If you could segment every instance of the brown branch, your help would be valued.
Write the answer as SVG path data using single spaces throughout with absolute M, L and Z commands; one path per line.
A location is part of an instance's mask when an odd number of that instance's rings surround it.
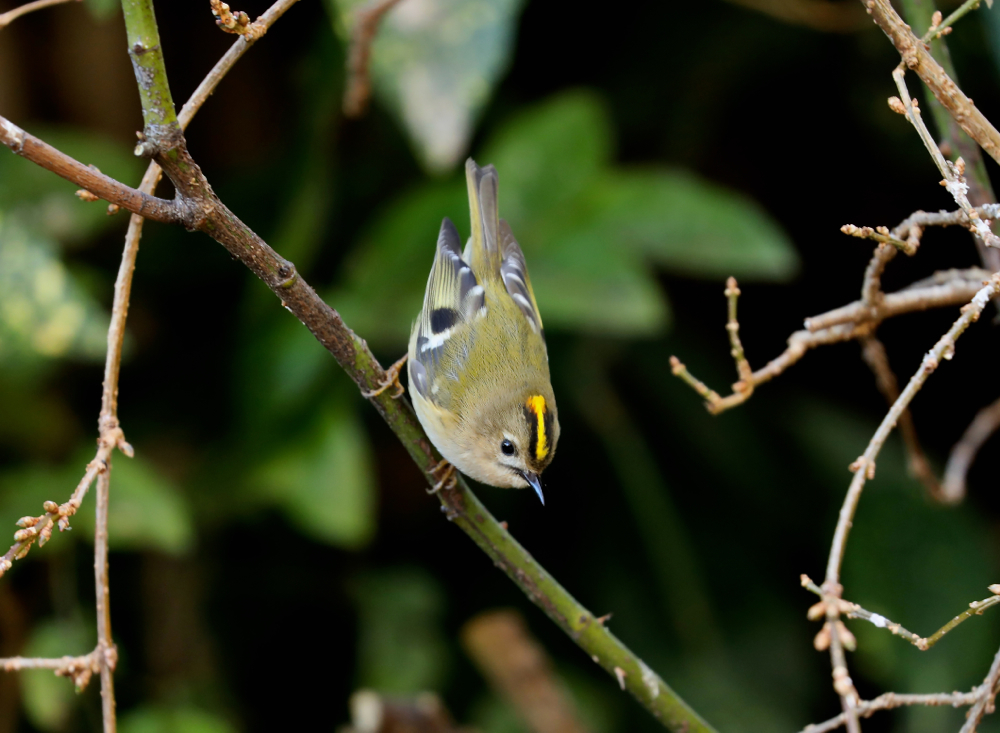
M 916 705 L 961 707 L 974 704 L 978 698 L 975 692 L 965 693 L 905 694 L 889 692 L 869 701 L 860 701 L 856 708 L 857 716 L 868 718 L 876 711 Z M 846 716 L 842 714 L 827 721 L 817 724 L 811 724 L 802 729 L 801 733 L 825 733 L 838 728 L 846 723 Z
M 371 92 L 370 67 L 371 50 L 379 24 L 385 14 L 397 4 L 400 0 L 372 0 L 356 11 L 354 22 L 350 32 L 350 43 L 347 64 L 347 82 L 343 102 L 343 111 L 346 117 L 360 117 L 366 111 Z
M 13 152 L 27 159 L 107 201 L 147 218 L 166 223 L 180 223 L 190 228 L 193 223 L 192 214 L 182 202 L 160 199 L 127 186 L 75 160 L 18 127 L 0 115 L 0 143 L 6 146 Z
M 993 584 L 989 588 L 993 595 L 981 601 L 974 601 L 968 604 L 968 608 L 950 620 L 928 637 L 922 637 L 881 615 L 869 611 L 858 604 L 839 598 L 835 601 L 838 612 L 849 617 L 868 621 L 877 627 L 887 629 L 891 634 L 901 637 L 922 651 L 929 650 L 948 633 L 959 625 L 973 616 L 981 615 L 989 608 L 1000 604 L 1000 584 Z M 824 591 L 805 575 L 801 575 L 801 583 L 804 588 L 820 596 L 821 600 L 812 606 L 806 614 L 810 620 L 818 620 L 826 614 L 827 608 Z
M 822 587 L 831 640 L 830 649 L 835 689 L 840 697 L 845 714 L 849 731 L 858 730 L 856 705 L 859 698 L 847 671 L 838 625 L 840 610 L 838 603 L 841 597 L 840 569 L 854 515 L 866 480 L 875 477 L 875 460 L 901 414 L 943 359 L 951 359 L 954 354 L 955 342 L 972 323 L 977 320 L 989 301 L 1000 292 L 1000 272 L 982 288 L 962 310 L 962 314 L 926 355 L 903 391 L 888 412 L 872 437 L 865 451 L 850 467 L 854 474 L 841 509 L 830 550 L 825 580 Z
M 944 472 L 942 494 L 944 500 L 953 503 L 961 502 L 966 492 L 966 479 L 969 469 L 982 445 L 1000 428 L 1000 398 L 993 403 L 979 411 L 958 442 L 953 446 Z
M 483 612 L 465 624 L 460 634 L 463 647 L 472 660 L 490 683 L 491 687 L 509 701 L 530 730 L 557 733 L 584 733 L 589 729 L 580 722 L 578 713 L 553 669 L 553 665 L 545 651 L 530 634 L 520 614 L 512 610 Z
M 988 279 L 989 273 L 979 268 L 948 271 L 949 278 L 939 278 L 913 284 L 899 291 L 882 295 L 880 302 L 870 307 L 863 299 L 804 320 L 806 332 L 817 334 L 840 325 L 858 325 L 867 324 L 873 327 L 890 318 L 909 313 L 957 305 L 967 302 L 980 288 L 984 279 Z
M 889 105 L 893 110 L 904 114 L 917 132 L 943 177 L 941 185 L 945 187 L 968 218 L 968 229 L 988 247 L 1000 247 L 1000 238 L 993 234 L 989 222 L 981 218 L 968 198 L 969 188 L 964 175 L 966 167 L 965 161 L 959 157 L 955 163 L 946 159 L 923 121 L 922 114 L 915 99 L 911 99 L 905 82 L 905 67 L 901 64 L 893 71 L 892 76 L 900 93 L 901 100 L 894 97 L 889 99 Z
M 994 658 L 992 665 L 983 683 L 974 690 L 977 699 L 968 713 L 966 721 L 960 730 L 960 733 L 974 733 L 984 714 L 993 712 L 998 685 L 1000 681 L 1000 651 L 998 651 Z
M 875 21 L 889 38 L 900 54 L 904 63 L 920 77 L 938 100 L 968 135 L 974 140 L 994 159 L 1000 161 L 1000 134 L 946 73 L 891 5 L 890 0 L 861 0 Z
M 875 459 L 899 418 L 928 378 L 939 366 L 942 359 L 949 360 L 954 354 L 955 342 L 968 327 L 978 319 L 990 298 L 1000 292 L 1000 274 L 996 274 L 982 287 L 962 310 L 962 314 L 926 355 L 903 391 L 883 419 L 864 452 L 851 466 L 854 476 L 842 507 L 830 551 L 824 585 L 834 586 L 839 583 L 839 571 L 854 513 L 866 479 L 874 477 Z
M 0 14 L 0 30 L 1 30 L 18 18 L 28 13 L 56 5 L 71 2 L 78 2 L 83 0 L 35 0 L 26 4 Z
M 910 474 L 922 482 L 932 498 L 942 502 L 946 501 L 942 488 L 930 463 L 922 449 L 910 410 L 906 409 L 900 414 L 899 427 L 908 454 L 908 469 Z M 861 339 L 862 357 L 875 376 L 878 389 L 890 406 L 898 399 L 899 393 L 897 378 L 890 365 L 885 347 L 879 339 L 872 335 Z
M 805 320 L 806 329 L 795 332 L 788 338 L 786 351 L 761 368 L 752 372 L 747 382 L 754 388 L 774 378 L 796 363 L 810 350 L 819 346 L 870 336 L 879 324 L 889 318 L 912 312 L 967 303 L 978 291 L 984 278 L 990 276 L 986 271 L 976 268 L 968 271 L 948 271 L 949 277 L 942 282 L 932 279 L 918 287 L 912 287 L 883 296 L 878 306 L 872 308 L 858 301 Z M 706 400 L 706 408 L 713 414 L 717 414 L 744 402 L 749 396 L 744 389 L 723 397 L 688 372 L 686 367 L 675 355 L 670 360 L 673 374 L 687 383 Z M 886 250 L 896 252 L 891 247 Z
M 57 676 L 68 677 L 73 680 L 78 692 L 86 688 L 93 674 L 99 673 L 99 655 L 97 649 L 84 656 L 65 656 L 58 658 L 28 658 L 22 657 L 0 658 L 0 669 L 9 672 L 33 669 L 52 670 Z

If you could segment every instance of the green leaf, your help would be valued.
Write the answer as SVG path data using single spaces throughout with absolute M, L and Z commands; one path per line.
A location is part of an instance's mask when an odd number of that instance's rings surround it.
M 358 673 L 360 685 L 393 694 L 411 694 L 440 688 L 450 659 L 448 645 L 442 627 L 444 600 L 441 589 L 435 580 L 421 568 L 399 568 L 366 574 L 355 584 L 359 623 L 358 644 Z
M 509 222 L 520 241 L 521 233 L 549 215 L 553 209 L 574 201 L 609 165 L 613 148 L 612 126 L 607 110 L 597 95 L 583 89 L 560 94 L 517 115 L 504 123 L 490 139 L 478 157 L 481 164 L 493 163 L 500 175 L 500 215 Z
M 85 359 L 100 359 L 105 352 L 108 318 L 97 303 L 78 284 L 56 255 L 54 245 L 46 238 L 21 225 L 10 217 L 0 214 L 0 363 L 28 361 L 34 358 L 74 357 Z
M 551 231 L 549 236 L 524 240 L 523 247 L 528 262 L 532 284 L 546 329 L 564 329 L 626 337 L 652 336 L 665 328 L 669 320 L 669 309 L 664 295 L 649 269 L 625 248 L 611 246 L 598 228 L 586 225 L 590 218 L 587 212 L 580 211 L 580 217 L 573 221 L 568 217 L 559 220 L 565 224 L 561 231 Z M 526 244 L 544 240 L 544 246 Z
M 181 555 L 191 550 L 195 537 L 194 521 L 190 507 L 180 488 L 167 478 L 161 470 L 139 455 L 131 459 L 117 453 L 113 458 L 110 491 L 108 525 L 109 547 L 113 550 L 137 551 L 151 549 L 174 555 Z M 93 538 L 94 512 L 82 510 L 73 521 L 74 525 L 89 537 Z
M 115 12 L 121 5 L 120 0 L 86 0 L 86 4 L 88 9 L 95 18 L 100 19 L 106 18 Z
M 319 426 L 306 432 L 304 438 L 294 441 L 274 455 L 254 472 L 251 482 L 261 493 L 283 509 L 288 516 L 303 532 L 320 541 L 348 548 L 359 548 L 371 540 L 375 527 L 375 486 L 370 448 L 358 416 L 346 399 L 336 397 L 322 408 Z
M 626 243 L 655 263 L 673 272 L 711 278 L 733 275 L 743 278 L 785 281 L 795 275 L 799 266 L 798 256 L 786 234 L 756 203 L 740 194 L 709 183 L 684 170 L 627 170 L 605 176 L 593 193 L 592 206 L 598 209 L 595 224 L 605 240 Z
M 142 705 L 121 716 L 117 729 L 122 733 L 235 733 L 237 728 L 224 718 L 216 714 L 189 706 L 168 707 L 160 705 Z
M 77 699 L 71 679 L 58 677 L 50 670 L 25 670 L 18 673 L 25 712 L 32 725 L 44 731 L 57 731 L 65 728 Z M 33 630 L 22 655 L 29 657 L 48 657 L 79 656 L 89 653 L 94 646 L 92 633 L 78 620 L 50 620 L 39 623 Z
M 517 19 L 524 0 L 406 0 L 390 10 L 382 20 L 372 48 L 371 67 L 375 94 L 393 113 L 408 132 L 419 159 L 432 173 L 452 169 L 464 156 L 473 132 L 475 121 L 507 66 L 513 49 Z M 328 0 L 342 38 L 353 26 L 359 9 L 367 0 Z

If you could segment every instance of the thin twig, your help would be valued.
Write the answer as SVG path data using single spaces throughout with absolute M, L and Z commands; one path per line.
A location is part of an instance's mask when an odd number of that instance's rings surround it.
M 101 682 L 102 716 L 104 733 L 114 733 L 117 729 L 113 674 L 117 661 L 117 650 L 112 638 L 109 596 L 108 559 L 108 506 L 110 483 L 110 457 L 107 467 L 97 478 L 95 531 L 94 536 L 94 549 L 97 632 L 98 642 L 96 652 L 100 672 Z
M 972 601 L 966 610 L 954 617 L 928 637 L 922 637 L 880 614 L 869 611 L 856 603 L 839 598 L 835 602 L 839 613 L 851 618 L 866 620 L 880 628 L 884 628 L 894 635 L 899 636 L 909 642 L 922 651 L 930 649 L 944 636 L 965 621 L 975 615 L 982 615 L 988 608 L 1000 604 L 1000 584 L 994 584 L 989 587 L 993 595 L 981 601 Z M 807 616 L 811 620 L 817 620 L 827 613 L 826 600 L 822 600 L 809 609 Z M 804 588 L 824 598 L 824 591 L 807 576 L 802 574 L 801 583 Z
M 977 206 L 997 201 L 984 164 L 980 148 L 961 128 L 956 120 L 933 94 L 926 96 L 926 101 L 937 129 L 941 151 L 952 161 L 962 158 L 966 163 L 968 172 L 969 200 Z M 941 27 L 941 12 L 935 8 L 933 0 L 901 0 L 900 8 L 905 19 L 913 27 Z M 957 83 L 958 79 L 949 48 L 943 36 L 939 36 L 929 41 L 931 54 L 950 78 Z M 1000 270 L 1000 251 L 989 247 L 977 236 L 973 235 L 982 266 L 992 272 Z
M 872 700 L 859 702 L 856 709 L 858 716 L 868 718 L 876 711 L 916 705 L 961 707 L 974 704 L 978 698 L 975 692 L 963 693 L 903 694 L 891 692 L 883 694 Z M 845 724 L 846 716 L 842 714 L 827 721 L 817 724 L 811 724 L 802 729 L 801 733 L 826 733 Z
M 0 14 L 0 30 L 1 30 L 18 18 L 29 13 L 52 6 L 69 2 L 78 2 L 83 0 L 35 0 L 26 4 Z
M 949 360 L 954 356 L 955 342 L 970 325 L 978 319 L 989 300 L 1000 291 L 1000 273 L 982 287 L 962 310 L 962 314 L 924 357 L 919 367 L 886 415 L 871 439 L 865 451 L 851 466 L 854 476 L 841 509 L 829 555 L 824 585 L 828 584 L 835 585 L 839 583 L 839 572 L 855 510 L 866 479 L 874 477 L 875 459 L 899 418 L 928 378 L 939 366 L 942 359 Z
M 937 22 L 931 26 L 921 39 L 922 42 L 929 43 L 932 39 L 939 38 L 943 35 L 948 35 L 951 31 L 951 26 L 958 20 L 971 11 L 976 9 L 980 6 L 981 0 L 966 0 L 963 4 L 942 21 Z
M 924 280 L 890 294 L 883 294 L 871 305 L 863 299 L 806 319 L 803 324 L 809 333 L 818 333 L 839 325 L 855 325 L 868 324 L 875 326 L 887 319 L 903 314 L 962 304 L 969 301 L 982 285 L 983 280 L 989 278 L 990 273 L 979 268 L 972 268 L 968 270 L 954 270 L 943 272 L 942 276 Z M 890 247 L 886 251 L 895 252 Z
M 879 324 L 885 320 L 902 314 L 967 303 L 978 292 L 984 278 L 990 275 L 983 270 L 976 268 L 971 270 L 949 271 L 946 278 L 928 280 L 922 287 L 911 287 L 883 296 L 875 308 L 870 307 L 860 300 L 805 320 L 806 329 L 794 332 L 787 340 L 788 346 L 784 352 L 750 375 L 749 382 L 754 388 L 776 377 L 796 363 L 810 350 L 819 346 L 847 341 L 871 335 Z M 689 385 L 703 398 L 710 413 L 717 414 L 745 402 L 747 398 L 746 392 L 735 392 L 723 397 L 692 375 L 676 356 L 671 356 L 670 361 L 673 374 Z
M 192 212 L 181 203 L 153 197 L 123 184 L 73 159 L 15 125 L 0 115 L 0 143 L 6 146 L 13 152 L 27 159 L 107 201 L 147 218 L 166 223 L 192 223 Z
M 350 34 L 350 42 L 347 65 L 347 82 L 343 102 L 343 111 L 346 117 L 360 117 L 366 110 L 371 93 L 370 64 L 371 50 L 379 24 L 385 14 L 397 4 L 400 0 L 373 0 L 356 11 L 354 22 Z
M 945 470 L 942 485 L 943 500 L 953 503 L 961 501 L 966 494 L 966 480 L 969 469 L 981 447 L 1000 427 L 1000 398 L 988 406 L 979 411 L 960 439 L 952 448 Z
M 990 299 L 1000 292 L 1000 274 L 996 274 L 973 298 L 963 309 L 963 313 L 925 356 L 920 366 L 887 414 L 871 439 L 865 451 L 850 467 L 854 474 L 841 509 L 830 550 L 825 579 L 822 586 L 831 636 L 830 652 L 834 678 L 834 687 L 841 699 L 850 732 L 859 729 L 855 710 L 857 694 L 848 674 L 838 632 L 839 608 L 836 602 L 842 596 L 842 588 L 839 582 L 841 564 L 845 553 L 847 539 L 856 509 L 866 480 L 875 477 L 875 459 L 899 418 L 930 375 L 939 365 L 942 359 L 951 359 L 954 354 L 955 342 L 968 327 L 977 320 Z
M 899 106 L 916 130 L 943 177 L 941 184 L 946 188 L 969 219 L 968 228 L 989 247 L 1000 247 L 1000 238 L 993 234 L 989 221 L 980 217 L 968 198 L 969 187 L 964 178 L 965 163 L 960 157 L 955 164 L 946 159 L 924 123 L 916 101 L 910 98 L 905 81 L 905 67 L 902 63 L 891 73 L 903 100 L 898 104 L 899 100 L 895 98 L 890 98 L 890 107 L 899 112 Z
M 58 676 L 68 677 L 73 680 L 78 692 L 86 688 L 93 674 L 99 672 L 98 653 L 96 649 L 90 653 L 82 656 L 65 656 L 58 658 L 28 658 L 22 657 L 0 658 L 0 669 L 8 672 L 34 669 L 51 670 Z
M 892 6 L 890 0 L 861 0 L 875 21 L 891 40 L 908 68 L 916 73 L 967 134 L 980 145 L 992 157 L 1000 163 L 1000 134 L 947 74 Z
M 997 688 L 1000 683 L 1000 651 L 998 651 L 994 658 L 990 669 L 983 683 L 974 690 L 977 699 L 968 713 L 966 720 L 959 733 L 974 733 L 984 714 L 993 711 Z
M 910 474 L 922 482 L 932 498 L 944 502 L 945 498 L 940 484 L 935 473 L 922 449 L 910 411 L 906 408 L 900 416 L 899 427 L 908 454 L 908 467 Z M 899 395 L 897 378 L 888 361 L 888 355 L 882 342 L 873 335 L 861 339 L 863 359 L 875 375 L 877 387 L 889 405 L 893 404 Z

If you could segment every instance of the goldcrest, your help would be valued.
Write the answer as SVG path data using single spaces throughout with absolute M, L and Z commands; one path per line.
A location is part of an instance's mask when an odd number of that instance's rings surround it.
M 463 253 L 458 232 L 448 217 L 443 220 L 421 311 L 412 329 L 408 352 L 409 390 L 417 416 L 433 444 L 448 462 L 465 474 L 485 484 L 508 488 L 533 488 L 544 504 L 540 475 L 553 459 L 561 430 L 551 383 L 543 326 L 527 272 L 524 256 L 507 223 L 498 217 L 498 174 L 492 165 L 481 168 L 470 158 L 466 164 L 472 231 Z

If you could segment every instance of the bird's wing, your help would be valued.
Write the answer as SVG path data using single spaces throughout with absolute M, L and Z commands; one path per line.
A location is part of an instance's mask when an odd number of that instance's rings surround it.
M 500 220 L 499 225 L 500 250 L 502 254 L 500 272 L 506 291 L 518 306 L 532 328 L 537 333 L 542 333 L 543 326 L 528 274 L 524 255 L 509 226 L 505 220 Z
M 457 365 L 454 359 L 442 360 L 443 354 L 455 351 L 449 348 L 449 341 L 455 334 L 470 326 L 470 321 L 480 313 L 485 304 L 485 293 L 473 272 L 461 255 L 460 238 L 451 220 L 446 217 L 442 223 L 435 257 L 426 288 L 423 307 L 413 330 L 410 347 L 410 368 L 411 382 L 424 398 L 434 401 L 433 385 L 443 368 L 454 370 Z

